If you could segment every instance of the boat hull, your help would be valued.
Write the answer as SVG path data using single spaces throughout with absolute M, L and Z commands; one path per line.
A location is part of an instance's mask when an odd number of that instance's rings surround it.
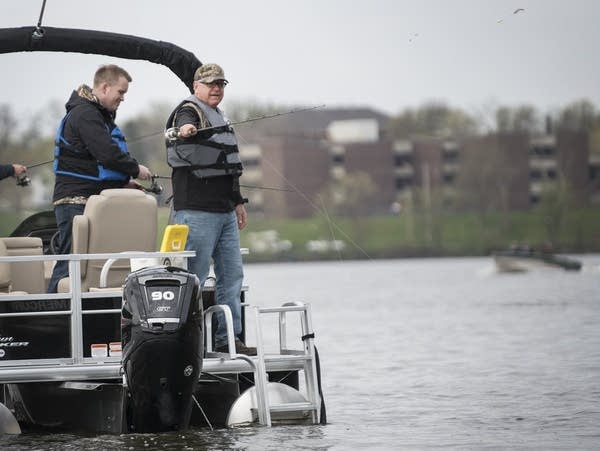
M 579 261 L 562 256 L 551 254 L 536 252 L 514 251 L 506 251 L 504 252 L 497 252 L 493 254 L 494 259 L 497 269 L 502 272 L 523 272 L 531 270 L 547 268 L 554 268 L 575 271 L 582 269 Z
M 24 430 L 49 429 L 63 431 L 87 431 L 97 433 L 112 433 L 117 434 L 126 432 L 124 417 L 124 404 L 126 397 L 123 385 L 117 381 L 113 382 L 93 382 L 46 382 L 15 384 L 6 384 L 4 388 L 4 403 L 13 414 Z

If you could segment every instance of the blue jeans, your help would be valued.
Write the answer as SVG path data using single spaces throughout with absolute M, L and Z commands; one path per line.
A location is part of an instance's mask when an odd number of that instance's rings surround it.
M 59 254 L 67 254 L 71 253 L 72 239 L 72 225 L 74 216 L 83 214 L 85 205 L 75 204 L 63 204 L 55 207 L 54 211 L 58 228 L 59 236 L 59 245 L 56 251 Z M 68 266 L 69 262 L 66 260 L 62 260 L 56 262 L 47 290 L 48 293 L 56 293 L 59 280 L 70 275 Z
M 217 213 L 194 210 L 180 210 L 175 212 L 174 220 L 175 224 L 185 224 L 189 226 L 189 233 L 185 250 L 192 250 L 196 252 L 196 256 L 188 260 L 188 269 L 197 275 L 203 287 L 209 273 L 211 258 L 214 263 L 214 270 L 216 278 L 215 304 L 229 306 L 232 314 L 234 333 L 236 337 L 242 332 L 241 317 L 241 303 L 240 298 L 243 279 L 243 271 L 240 247 L 240 236 L 235 212 Z M 217 312 L 217 329 L 215 333 L 215 348 L 225 345 L 227 341 L 226 325 L 223 313 Z

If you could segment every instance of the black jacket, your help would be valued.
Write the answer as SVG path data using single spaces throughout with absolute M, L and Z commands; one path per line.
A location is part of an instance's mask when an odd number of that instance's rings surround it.
M 173 196 L 173 207 L 175 211 L 187 209 L 211 212 L 229 212 L 235 209 L 236 205 L 241 204 L 245 202 L 240 192 L 239 175 L 228 175 L 204 178 L 201 179 L 193 175 L 189 167 L 173 168 L 172 174 Z M 202 129 L 201 120 L 194 109 L 189 107 L 183 107 L 178 113 L 175 125 L 179 127 L 184 124 L 191 123 Z
M 14 175 L 14 168 L 11 163 L 7 165 L 0 165 L 0 180 Z
M 66 111 L 71 113 L 66 121 L 63 132 L 64 139 L 81 152 L 82 159 L 98 161 L 105 167 L 136 177 L 139 171 L 139 166 L 136 160 L 129 155 L 121 152 L 117 144 L 111 139 L 110 131 L 116 127 L 113 115 L 98 103 L 85 97 L 90 95 L 89 88 L 82 90 L 80 87 L 79 91 L 74 91 L 66 105 Z M 123 187 L 124 183 L 120 181 L 94 181 L 66 175 L 56 175 L 53 201 L 72 196 L 81 196 L 88 197 L 93 194 L 99 194 L 103 189 Z

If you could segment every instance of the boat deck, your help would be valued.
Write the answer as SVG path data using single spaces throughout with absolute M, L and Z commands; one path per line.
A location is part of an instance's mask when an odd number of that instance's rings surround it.
M 12 384 L 50 382 L 62 383 L 65 388 L 86 388 L 105 383 L 125 385 L 120 354 L 93 355 L 93 347 L 100 345 L 110 349 L 110 343 L 121 343 L 121 321 L 122 289 L 102 287 L 88 292 L 81 292 L 80 279 L 80 264 L 82 260 L 103 259 L 109 264 L 122 258 L 141 259 L 185 258 L 191 256 L 192 252 L 165 253 L 157 252 L 129 252 L 125 253 L 17 256 L 0 257 L 0 262 L 21 262 L 54 259 L 69 259 L 70 289 L 68 293 L 48 294 L 0 293 L 0 384 Z M 298 410 L 305 410 L 308 404 L 313 423 L 318 422 L 320 400 L 312 324 L 309 305 L 300 303 L 287 303 L 280 307 L 264 308 L 244 303 L 244 310 L 254 312 L 257 356 L 249 357 L 241 354 L 213 352 L 210 339 L 206 343 L 200 380 L 205 375 L 253 373 L 255 383 L 257 419 L 261 424 L 271 425 L 271 413 L 283 408 L 269 404 L 268 372 L 302 372 L 304 376 L 305 401 L 297 403 Z M 264 348 L 261 318 L 267 314 L 278 315 L 279 341 L 277 351 L 267 353 Z M 227 307 L 213 305 L 204 310 L 204 327 L 206 336 L 211 338 L 212 314 L 222 311 L 227 321 L 229 349 L 235 349 L 231 313 Z M 299 313 L 300 320 L 299 349 L 289 349 L 287 342 L 287 314 Z

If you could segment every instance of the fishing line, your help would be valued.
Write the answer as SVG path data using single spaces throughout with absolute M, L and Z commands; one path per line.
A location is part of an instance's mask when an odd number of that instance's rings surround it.
M 299 195 L 319 214 L 324 215 L 323 211 L 312 201 L 303 192 L 281 173 L 278 169 L 274 167 L 268 159 L 262 157 L 262 160 L 265 161 L 274 172 L 287 184 L 292 187 L 294 191 Z M 360 246 L 339 226 L 332 220 L 330 220 L 331 225 L 340 233 L 354 246 L 364 254 L 368 259 L 372 259 L 368 253 Z M 249 144 L 247 140 L 236 131 L 236 136 L 238 136 L 247 144 Z
M 337 246 L 335 243 L 336 242 L 335 237 L 333 230 L 331 226 L 331 220 L 321 195 L 319 193 L 318 197 L 323 207 L 323 211 L 325 212 L 326 217 L 330 231 L 332 239 L 332 242 L 333 246 L 337 252 L 339 261 L 342 261 L 341 251 Z

